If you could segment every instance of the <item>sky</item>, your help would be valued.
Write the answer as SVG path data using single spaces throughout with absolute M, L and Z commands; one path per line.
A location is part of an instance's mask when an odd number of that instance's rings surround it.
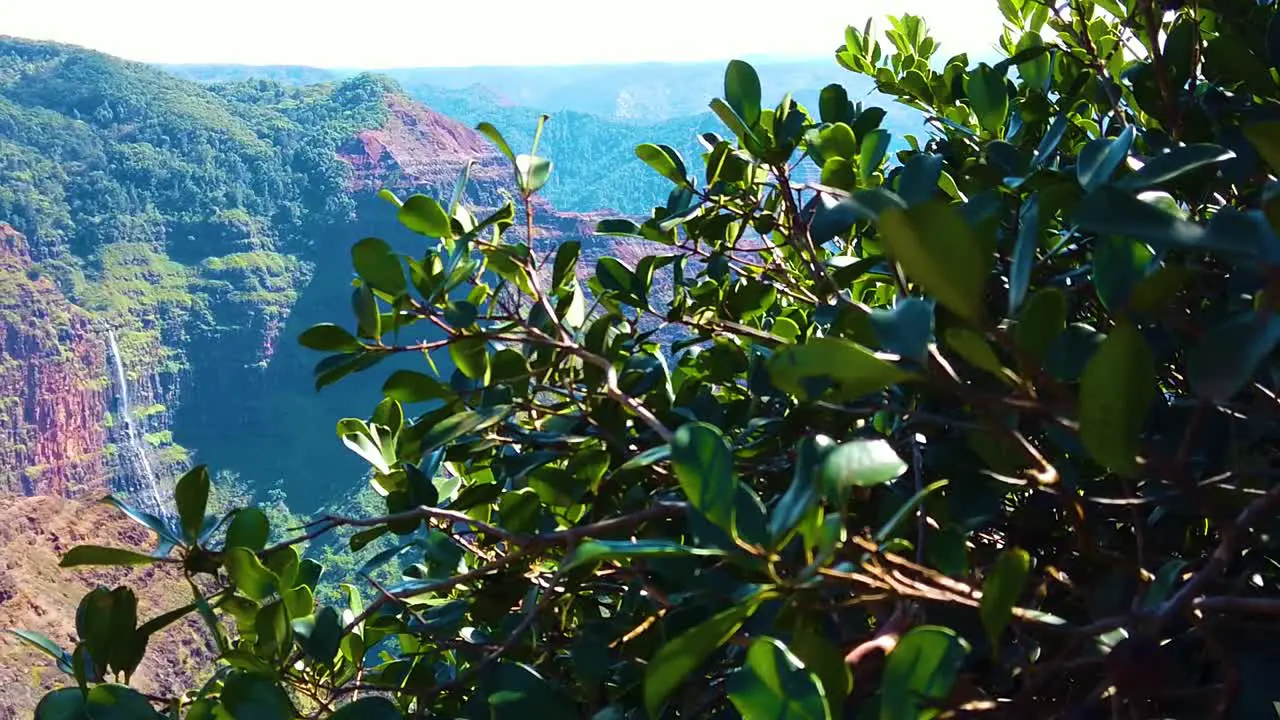
M 910 13 L 924 16 L 946 55 L 989 50 L 999 34 L 1000 20 L 992 0 L 802 0 L 793 4 L 769 0 L 404 0 L 400 2 L 309 0 L 223 0 L 201 4 L 186 0 L 0 0 L 0 34 L 70 43 L 138 61 L 173 63 L 286 64 L 333 68 L 376 68 L 496 65 L 538 65 L 721 60 L 740 57 L 828 58 L 843 41 L 844 28 L 852 23 L 861 27 L 868 17 Z M 787 18 L 779 9 L 797 7 L 797 15 Z

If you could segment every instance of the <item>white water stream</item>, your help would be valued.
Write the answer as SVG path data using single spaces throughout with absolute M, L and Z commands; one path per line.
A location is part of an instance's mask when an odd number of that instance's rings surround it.
M 145 484 L 150 490 L 156 514 L 163 515 L 165 505 L 161 500 L 157 484 L 157 479 L 150 463 L 145 445 L 139 435 L 133 415 L 129 397 L 128 385 L 118 346 L 113 332 L 108 329 L 108 342 L 118 390 L 119 413 L 125 425 L 127 444 L 135 460 L 135 469 L 141 477 L 135 478 Z

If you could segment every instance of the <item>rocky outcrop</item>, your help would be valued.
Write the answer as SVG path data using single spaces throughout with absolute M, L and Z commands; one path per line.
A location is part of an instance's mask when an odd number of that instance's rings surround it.
M 67 300 L 52 279 L 42 276 L 33 265 L 24 237 L 0 222 L 0 490 L 12 493 L 73 497 L 104 494 L 108 484 L 107 441 L 108 395 L 104 377 L 105 353 L 102 341 L 94 332 L 90 316 Z
M 0 628 L 22 629 L 42 633 L 68 650 L 74 645 L 76 608 L 84 594 L 95 587 L 129 586 L 138 594 L 140 623 L 191 602 L 191 591 L 178 567 L 163 564 L 133 569 L 59 569 L 59 557 L 76 544 L 96 544 L 145 551 L 155 547 L 154 535 L 109 506 L 51 498 L 0 497 L 0 610 Z M 216 652 L 207 630 L 193 614 L 158 633 L 148 644 L 148 653 L 130 684 L 146 692 L 167 696 L 196 682 L 196 668 L 208 668 L 207 659 Z M 55 668 L 52 660 L 5 631 L 0 634 L 0 720 L 30 718 L 41 695 L 55 687 L 75 683 Z

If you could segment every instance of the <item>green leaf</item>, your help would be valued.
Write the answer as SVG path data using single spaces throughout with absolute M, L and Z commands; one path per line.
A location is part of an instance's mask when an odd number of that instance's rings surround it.
M 1019 215 L 1019 226 L 1017 238 L 1011 261 L 1009 284 L 1008 311 L 1010 315 L 1015 315 L 1021 306 L 1030 285 L 1031 275 L 1037 260 L 1036 252 L 1045 228 L 1041 218 L 1038 193 L 1028 197 L 1022 206 Z
M 262 607 L 255 615 L 254 624 L 256 639 L 254 650 L 259 657 L 277 660 L 283 657 L 292 647 L 292 629 L 289 622 L 289 613 L 284 600 L 277 600 Z
M 444 446 L 465 435 L 485 428 L 502 420 L 510 413 L 511 408 L 508 404 L 473 411 L 469 410 L 458 413 L 428 427 L 420 424 L 414 426 L 414 433 L 422 433 L 418 440 L 420 453 L 426 453 Z
M 265 513 L 257 507 L 244 507 L 236 510 L 227 531 L 225 548 L 242 547 L 254 552 L 261 551 L 265 546 L 269 537 L 269 521 Z
M 1238 249 L 1211 238 L 1203 226 L 1183 220 L 1151 203 L 1145 202 L 1126 191 L 1110 187 L 1103 187 L 1085 197 L 1076 208 L 1073 219 L 1081 229 L 1099 234 L 1117 235 L 1148 243 L 1158 248 L 1181 248 L 1202 250 L 1233 251 Z
M 967 320 L 977 323 L 982 315 L 983 290 L 990 265 L 990 259 L 975 234 L 958 209 L 940 200 L 934 200 L 907 209 L 889 208 L 880 215 L 879 222 L 881 237 L 893 256 L 903 267 L 909 278 L 918 283 L 948 309 Z
M 762 90 L 759 78 L 754 68 L 744 61 L 734 60 L 729 62 L 726 70 L 724 83 L 725 97 L 729 105 L 748 127 L 754 127 L 759 121 L 761 114 Z
M 1114 315 L 1118 315 L 1125 307 L 1131 293 L 1145 275 L 1153 257 L 1151 251 L 1144 245 L 1119 236 L 1105 236 L 1098 238 L 1094 248 L 1092 279 L 1099 298 L 1107 309 Z
M 1067 312 L 1067 302 L 1065 294 L 1059 289 L 1050 287 L 1039 290 L 1028 299 L 1024 305 L 1013 334 L 1015 345 L 1032 367 L 1022 368 L 1028 372 L 1039 368 L 1054 341 L 1066 328 Z
M 909 206 L 927 201 L 937 194 L 943 166 L 943 156 L 932 153 L 924 153 L 913 157 L 905 164 L 898 181 L 897 193 Z
M 562 572 L 591 563 L 604 561 L 637 558 L 664 557 L 723 556 L 725 551 L 712 548 L 698 548 L 661 540 L 638 540 L 618 541 L 588 540 L 579 545 L 559 566 Z
M 823 688 L 817 676 L 812 672 L 779 640 L 768 637 L 757 637 L 751 641 L 743 666 L 728 676 L 725 687 L 730 700 L 744 720 L 828 720 L 831 716 Z
M 181 540 L 170 531 L 168 526 L 164 521 L 152 514 L 138 509 L 121 500 L 114 495 L 107 495 L 100 500 L 101 503 L 113 506 L 121 511 L 136 522 L 145 526 L 157 534 L 161 540 L 177 545 L 181 544 Z
M 705 423 L 686 423 L 677 430 L 671 444 L 671 462 L 677 478 L 691 505 L 717 526 L 731 534 L 735 534 L 734 521 L 735 496 L 739 485 L 733 473 L 733 452 L 728 442 L 718 428 Z
M 418 372 L 406 370 L 397 370 L 389 376 L 382 387 L 382 391 L 385 396 L 401 403 L 413 403 L 431 400 L 446 400 L 452 398 L 454 394 L 450 389 L 436 379 Z
M 793 629 L 788 640 L 788 647 L 804 664 L 807 668 L 816 674 L 825 695 L 832 718 L 841 717 L 846 699 L 852 687 L 852 675 L 849 667 L 845 661 L 845 654 L 820 629 L 808 624 Z
M 553 265 L 552 288 L 559 289 L 567 287 L 576 277 L 575 272 L 581 251 L 581 242 L 574 240 L 562 242 L 557 250 Z
M 232 582 L 239 591 L 252 600 L 263 601 L 279 590 L 279 580 L 276 574 L 263 565 L 255 553 L 243 547 L 232 547 L 225 552 L 224 565 Z
M 353 311 L 357 320 L 357 333 L 360 337 L 372 340 L 376 340 L 381 337 L 381 316 L 377 301 L 371 289 L 363 284 L 353 290 L 351 302 Z
M 758 594 L 721 612 L 696 627 L 686 631 L 667 642 L 658 650 L 645 667 L 643 694 L 646 708 L 651 718 L 656 718 L 665 700 L 684 680 L 695 669 L 708 657 L 738 632 L 744 622 L 755 610 L 763 597 Z
M 283 689 L 272 679 L 266 676 L 242 672 L 234 672 L 225 682 L 221 695 L 221 704 L 232 720 L 292 720 L 296 715 L 296 711 Z
M 1136 472 L 1141 433 L 1149 407 L 1155 397 L 1155 363 L 1151 352 L 1139 331 L 1130 324 L 1120 324 L 1103 342 L 1086 366 L 1081 379 L 1079 409 L 1080 436 L 1085 448 L 1101 464 L 1119 473 L 1130 474 Z
M 476 126 L 476 130 L 487 137 L 500 151 L 508 160 L 514 164 L 515 160 L 515 155 L 507 142 L 501 133 L 490 122 L 481 122 Z
M 822 464 L 821 473 L 826 495 L 831 500 L 844 497 L 850 487 L 871 487 L 882 484 L 902 475 L 909 468 L 888 442 L 882 439 L 867 439 L 847 442 L 835 447 L 827 453 Z
M 1189 355 L 1187 375 L 1193 390 L 1198 396 L 1218 404 L 1225 404 L 1247 384 L 1280 341 L 1280 317 L 1266 310 L 1262 312 L 1247 312 L 1231 318 L 1207 332 Z
M 1194 144 L 1176 148 L 1166 153 L 1148 159 L 1145 165 L 1139 170 L 1121 179 L 1116 185 L 1127 190 L 1143 190 L 1179 177 L 1189 172 L 1211 165 L 1226 161 L 1236 157 L 1235 153 L 1218 145 L 1208 144 Z
M 385 241 L 375 237 L 366 237 L 351 247 L 351 254 L 353 267 L 358 275 L 373 288 L 395 296 L 403 294 L 407 288 L 404 272 L 399 258 Z
M 769 533 L 776 545 L 816 507 L 821 496 L 822 483 L 821 466 L 823 459 L 835 446 L 834 440 L 822 434 L 802 440 L 798 449 L 791 485 L 771 512 L 769 520 Z
M 887 130 L 881 129 L 875 129 L 863 137 L 861 141 L 858 159 L 858 169 L 860 179 L 865 182 L 871 178 L 880 168 L 889 147 L 891 136 Z
M 163 716 L 154 710 L 147 698 L 137 691 L 124 685 L 112 684 L 101 684 L 89 689 L 86 699 L 87 718 L 94 720 L 163 720 Z
M 553 168 L 552 162 L 548 159 L 531 155 L 523 154 L 516 157 L 516 166 L 518 186 L 522 193 L 531 194 L 541 189 L 548 181 Z
M 1128 126 L 1114 139 L 1100 138 L 1092 141 L 1081 151 L 1077 165 L 1077 174 L 1079 182 L 1086 192 L 1091 192 L 1108 182 L 1117 169 L 1124 163 L 1132 146 L 1134 135 L 1133 126 Z
M 1253 146 L 1271 168 L 1273 173 L 1280 172 L 1280 120 L 1268 120 L 1243 125 L 1242 130 L 1246 138 Z
M 830 123 L 844 122 L 850 119 L 851 107 L 847 92 L 843 86 L 836 84 L 829 84 L 823 88 L 820 94 L 819 107 L 821 122 Z
M 884 543 L 891 539 L 898 526 L 928 497 L 934 493 L 950 485 L 949 479 L 942 479 L 929 484 L 918 491 L 895 511 L 893 516 L 879 529 L 873 537 L 876 543 Z
M 638 157 L 654 170 L 677 185 L 684 186 L 688 184 L 687 170 L 683 161 L 676 150 L 666 145 L 658 145 L 646 143 L 637 146 L 635 152 Z
M 322 323 L 313 326 L 301 333 L 298 340 L 301 345 L 310 349 L 329 352 L 351 352 L 358 351 L 363 347 L 359 341 L 345 329 L 331 323 Z
M 57 689 L 45 695 L 40 701 L 35 709 L 34 720 L 94 720 L 88 713 L 86 705 L 86 695 L 79 687 Z
M 955 683 L 962 663 L 969 650 L 968 644 L 952 630 L 944 627 L 924 625 L 913 628 L 903 636 L 887 659 L 881 683 L 881 696 L 879 720 L 929 720 L 940 714 L 941 710 L 933 707 L 946 699 Z
M 420 194 L 415 194 L 408 198 L 398 212 L 398 219 L 407 228 L 419 234 L 434 238 L 452 238 L 453 234 L 449 216 L 441 205 L 433 198 Z
M 1004 75 L 983 62 L 966 77 L 965 90 L 973 110 L 977 117 L 980 125 L 985 131 L 998 138 L 1003 138 L 1005 123 L 1009 113 L 1009 98 Z
M 489 382 L 490 364 L 487 341 L 481 337 L 465 337 L 449 344 L 449 354 L 459 371 L 469 378 L 484 383 Z
M 70 654 L 47 636 L 37 632 L 18 629 L 11 629 L 8 631 L 17 637 L 26 644 L 36 649 L 55 660 L 58 669 L 67 674 L 72 674 L 72 662 Z
M 1154 579 L 1148 587 L 1143 598 L 1142 609 L 1146 611 L 1155 611 L 1171 596 L 1183 570 L 1187 565 L 1186 561 L 1179 559 L 1173 559 L 1163 564 L 1157 572 Z
M 353 702 L 342 706 L 330 716 L 330 720 L 402 720 L 404 716 L 399 711 L 393 702 L 383 697 L 363 697 Z
M 1017 55 L 1022 56 L 1024 52 L 1033 56 L 1018 63 L 1018 75 L 1027 85 L 1043 92 L 1048 92 L 1052 78 L 1052 69 L 1051 60 L 1047 52 L 1037 49 L 1044 48 L 1044 42 L 1038 31 L 1023 33 L 1016 47 Z
M 984 580 L 979 611 L 981 620 L 993 648 L 998 648 L 1001 635 L 1012 617 L 1012 611 L 1026 584 L 1030 567 L 1030 555 L 1024 550 L 1016 548 L 1006 550 L 997 558 L 995 566 Z
M 159 558 L 125 549 L 88 545 L 81 545 L 70 549 L 61 559 L 59 567 L 67 568 L 71 567 L 101 565 L 109 566 L 126 567 L 148 565 L 156 563 Z
M 818 338 L 801 345 L 787 346 L 772 357 L 769 364 L 769 370 L 772 381 L 781 390 L 803 398 L 809 397 L 812 381 L 828 378 L 838 384 L 846 396 L 853 397 L 871 393 L 911 379 L 915 376 L 888 361 L 893 357 L 878 354 L 852 342 L 838 338 Z
M 1064 113 L 1055 117 L 1054 121 L 1046 132 L 1038 146 L 1029 168 L 1029 172 L 1033 172 L 1043 166 L 1054 153 L 1069 127 L 1069 117 Z
M 194 544 L 204 522 L 210 488 L 210 480 L 206 466 L 198 465 L 187 472 L 177 481 L 174 492 L 177 509 L 185 538 L 188 543 Z
M 906 297 L 897 302 L 891 310 L 877 309 L 872 311 L 867 318 L 883 349 L 918 362 L 923 362 L 927 353 L 929 344 L 934 338 L 934 306 L 932 302 L 915 297 Z

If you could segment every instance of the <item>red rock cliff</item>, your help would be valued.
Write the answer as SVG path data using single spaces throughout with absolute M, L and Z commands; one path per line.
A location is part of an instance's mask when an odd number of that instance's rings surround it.
M 89 316 L 66 299 L 51 278 L 41 277 L 34 268 L 22 235 L 0 222 L 0 439 L 0 491 L 28 495 L 93 496 L 107 493 L 108 475 L 104 460 L 105 433 L 104 424 L 109 399 L 102 376 L 105 360 L 103 342 L 93 333 Z

